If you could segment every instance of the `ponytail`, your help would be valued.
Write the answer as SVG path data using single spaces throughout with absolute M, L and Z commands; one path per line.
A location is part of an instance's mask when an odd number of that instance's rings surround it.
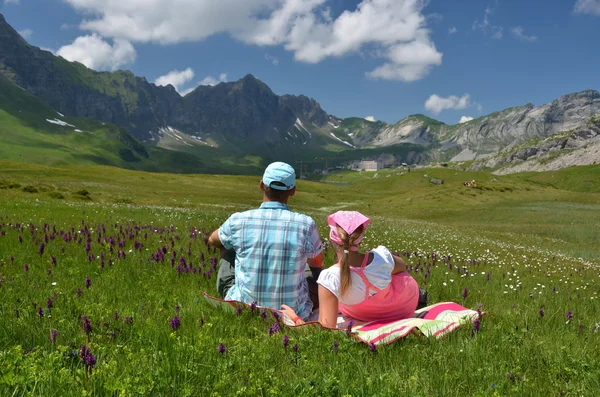
M 348 262 L 349 253 L 352 247 L 355 246 L 355 242 L 363 233 L 364 228 L 361 224 L 352 234 L 348 235 L 347 232 L 338 226 L 338 234 L 342 242 L 343 254 L 339 262 L 340 270 L 340 296 L 345 296 L 351 286 L 351 273 L 350 266 Z

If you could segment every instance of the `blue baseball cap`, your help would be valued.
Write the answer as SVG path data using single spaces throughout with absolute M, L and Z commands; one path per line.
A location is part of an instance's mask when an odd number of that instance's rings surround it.
M 290 190 L 294 188 L 296 179 L 295 170 L 289 164 L 282 162 L 273 162 L 265 170 L 262 180 L 264 184 L 272 189 L 279 190 Z

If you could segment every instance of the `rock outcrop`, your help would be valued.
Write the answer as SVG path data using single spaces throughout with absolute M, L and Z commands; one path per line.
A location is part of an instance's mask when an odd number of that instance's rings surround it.
M 541 171 L 554 170 L 576 165 L 587 165 L 600 163 L 600 119 L 592 118 L 572 132 L 558 134 L 531 144 L 524 144 L 512 150 L 508 150 L 484 160 L 473 163 L 472 169 L 482 169 L 487 168 L 496 169 L 495 174 L 503 174 L 528 171 Z

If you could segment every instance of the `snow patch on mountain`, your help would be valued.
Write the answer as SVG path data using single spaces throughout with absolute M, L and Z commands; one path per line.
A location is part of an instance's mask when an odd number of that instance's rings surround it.
M 331 133 L 329 134 L 337 140 L 344 144 L 353 148 L 355 148 L 355 146 L 345 141 L 344 141 L 335 135 L 336 134 Z
M 46 121 L 52 124 L 53 124 L 61 126 L 66 126 L 75 128 L 75 126 L 65 122 L 61 120 L 59 120 L 55 118 L 56 119 L 50 120 L 51 119 L 46 119 Z
M 302 129 L 308 133 L 310 138 L 312 138 L 312 135 L 310 131 L 304 127 L 303 123 L 302 122 L 299 118 L 297 118 L 295 124 L 294 124 L 298 130 L 300 130 Z

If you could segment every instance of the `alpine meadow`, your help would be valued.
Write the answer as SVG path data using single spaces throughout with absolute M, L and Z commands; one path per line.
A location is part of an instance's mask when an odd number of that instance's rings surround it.
M 6 0 L 0 5 L 0 396 L 584 396 L 600 395 L 600 95 L 597 76 L 598 52 L 591 50 L 600 34 L 600 0 Z M 334 327 L 327 327 L 318 308 L 309 317 L 221 293 L 224 252 L 219 249 L 234 247 L 235 281 L 246 294 L 250 279 L 267 277 L 263 267 L 246 275 L 248 263 L 265 262 L 248 253 L 258 252 L 264 241 L 252 241 L 254 252 L 222 241 L 240 216 L 271 203 L 304 216 L 322 253 L 324 273 L 341 267 L 339 296 L 319 278 L 318 297 L 334 296 Z M 385 246 L 396 257 L 385 264 L 401 275 L 414 278 L 424 299 L 408 317 L 375 320 L 347 315 L 343 286 L 345 265 L 350 278 L 349 256 L 365 251 L 358 273 L 364 283 L 365 301 L 392 287 L 375 288 L 364 269 L 374 269 L 370 251 Z M 239 233 L 248 241 L 262 235 L 269 249 L 287 254 L 265 268 L 282 280 L 299 269 L 288 262 L 305 248 L 282 248 L 271 242 L 294 229 L 282 218 L 244 223 Z M 334 232 L 344 226 L 327 218 L 340 211 L 358 211 L 368 221 L 344 231 L 365 239 L 346 246 Z M 283 176 L 268 171 L 274 165 L 290 172 Z M 317 257 L 302 258 L 302 273 Z

